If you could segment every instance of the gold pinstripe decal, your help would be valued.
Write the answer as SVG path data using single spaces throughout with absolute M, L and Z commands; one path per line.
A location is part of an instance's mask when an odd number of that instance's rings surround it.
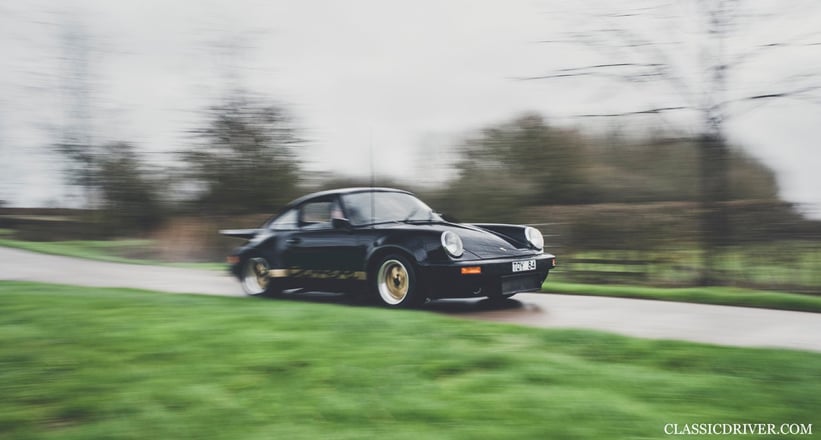
M 286 277 L 301 278 L 328 279 L 353 280 L 366 280 L 367 276 L 365 271 L 324 270 L 304 269 L 296 267 L 285 269 L 269 269 L 268 276 L 272 278 L 282 278 Z

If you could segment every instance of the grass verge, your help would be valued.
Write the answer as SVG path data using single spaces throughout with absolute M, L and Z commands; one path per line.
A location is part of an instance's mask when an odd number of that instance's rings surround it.
M 821 296 L 769 291 L 763 291 L 731 287 L 663 288 L 627 285 L 602 285 L 582 284 L 553 281 L 549 278 L 542 288 L 544 292 L 578 295 L 616 297 L 658 300 L 736 306 L 821 313 Z
M 193 262 L 165 262 L 149 259 L 124 257 L 123 254 L 138 254 L 150 246 L 151 240 L 135 239 L 103 240 L 81 240 L 46 242 L 37 242 L 0 238 L 0 246 L 14 248 L 47 254 L 119 263 L 147 265 L 157 265 L 214 270 L 225 270 L 225 264 L 216 262 L 197 263 Z
M 321 438 L 350 439 L 385 437 L 396 439 L 598 438 L 662 438 L 667 423 L 817 423 L 821 397 L 821 354 L 784 350 L 731 348 L 679 342 L 640 340 L 587 331 L 549 330 L 460 320 L 433 314 L 295 302 L 164 294 L 124 289 L 85 288 L 18 282 L 0 282 L 0 426 L 0 432 L 18 439 L 91 439 L 199 438 L 220 439 Z
M 804 291 L 821 292 L 821 243 L 813 241 L 776 240 L 768 243 L 749 243 L 727 247 L 714 256 L 712 263 L 715 274 L 722 279 L 742 282 L 750 286 L 789 286 Z M 652 283 L 687 285 L 695 285 L 701 276 L 702 254 L 697 248 L 684 248 L 676 249 L 652 250 L 589 250 L 573 252 L 559 257 L 569 281 L 584 283 L 596 283 L 600 280 L 613 280 L 621 284 L 630 284 L 636 280 Z

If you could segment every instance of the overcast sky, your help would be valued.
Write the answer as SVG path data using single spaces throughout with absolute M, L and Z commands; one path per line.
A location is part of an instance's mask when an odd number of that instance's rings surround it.
M 626 112 L 655 107 L 698 104 L 705 54 L 696 2 L 666 1 L 562 1 L 540 0 L 502 1 L 329 1 L 68 0 L 58 1 L 0 2 L 0 160 L 0 199 L 27 206 L 64 202 L 66 195 L 60 188 L 59 164 L 47 146 L 66 124 L 73 101 L 65 86 L 75 52 L 66 49 L 66 32 L 77 32 L 86 41 L 89 114 L 94 141 L 125 140 L 136 144 L 159 164 L 191 141 L 185 133 L 201 124 L 202 110 L 225 94 L 232 83 L 279 102 L 292 112 L 308 142 L 304 156 L 311 169 L 366 176 L 371 148 L 377 171 L 416 183 L 430 183 L 447 177 L 444 164 L 457 141 L 472 131 L 531 110 L 542 114 L 552 123 L 566 125 L 663 125 L 695 133 L 699 114 L 683 111 L 660 118 L 596 121 L 577 115 Z M 821 1 L 741 0 L 741 13 L 725 52 L 731 58 L 751 50 L 759 54 L 730 74 L 727 100 L 821 85 Z M 821 149 L 821 93 L 817 92 L 775 102 L 741 102 L 732 106 L 727 137 L 776 170 L 783 197 L 821 218 Z M 653 39 L 688 87 L 684 90 L 661 83 L 631 83 L 591 77 L 522 81 L 516 78 L 544 75 L 584 65 L 620 62 L 648 62 L 647 51 L 619 52 L 615 36 L 600 29 L 629 28 L 629 38 Z M 759 47 L 789 41 L 791 47 Z M 607 44 L 591 44 L 590 37 L 604 39 Z

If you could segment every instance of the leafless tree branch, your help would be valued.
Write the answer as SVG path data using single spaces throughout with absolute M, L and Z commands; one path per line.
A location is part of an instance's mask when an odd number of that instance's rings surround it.
M 756 46 L 752 49 L 748 51 L 738 55 L 728 62 L 728 67 L 733 68 L 741 66 L 762 56 L 779 49 L 801 47 L 808 47 L 821 45 L 821 42 L 814 41 L 810 42 L 802 41 L 810 38 L 814 38 L 821 35 L 821 32 L 810 32 L 790 38 L 785 41 L 770 43 Z
M 666 112 L 684 110 L 690 110 L 693 108 L 686 106 L 675 106 L 673 107 L 663 107 L 634 111 L 616 113 L 596 114 L 588 114 L 578 115 L 579 117 L 590 118 L 622 117 L 627 116 L 631 116 L 647 114 L 658 114 Z
M 722 106 L 745 101 L 764 100 L 782 98 L 789 98 L 800 97 L 806 93 L 821 89 L 821 86 L 810 86 L 791 90 L 777 92 L 757 94 L 726 101 L 720 104 Z M 807 98 L 807 95 L 802 97 Z

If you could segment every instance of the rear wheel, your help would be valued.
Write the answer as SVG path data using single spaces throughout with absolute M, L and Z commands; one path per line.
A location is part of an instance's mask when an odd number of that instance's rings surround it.
M 244 292 L 251 296 L 274 296 L 281 292 L 275 287 L 275 283 L 270 274 L 270 266 L 267 260 L 263 257 L 249 257 L 243 265 L 241 282 Z
M 413 265 L 405 257 L 398 255 L 388 255 L 381 258 L 374 268 L 374 272 L 371 281 L 375 295 L 383 305 L 390 307 L 411 307 L 421 304 L 425 298 L 420 292 Z

